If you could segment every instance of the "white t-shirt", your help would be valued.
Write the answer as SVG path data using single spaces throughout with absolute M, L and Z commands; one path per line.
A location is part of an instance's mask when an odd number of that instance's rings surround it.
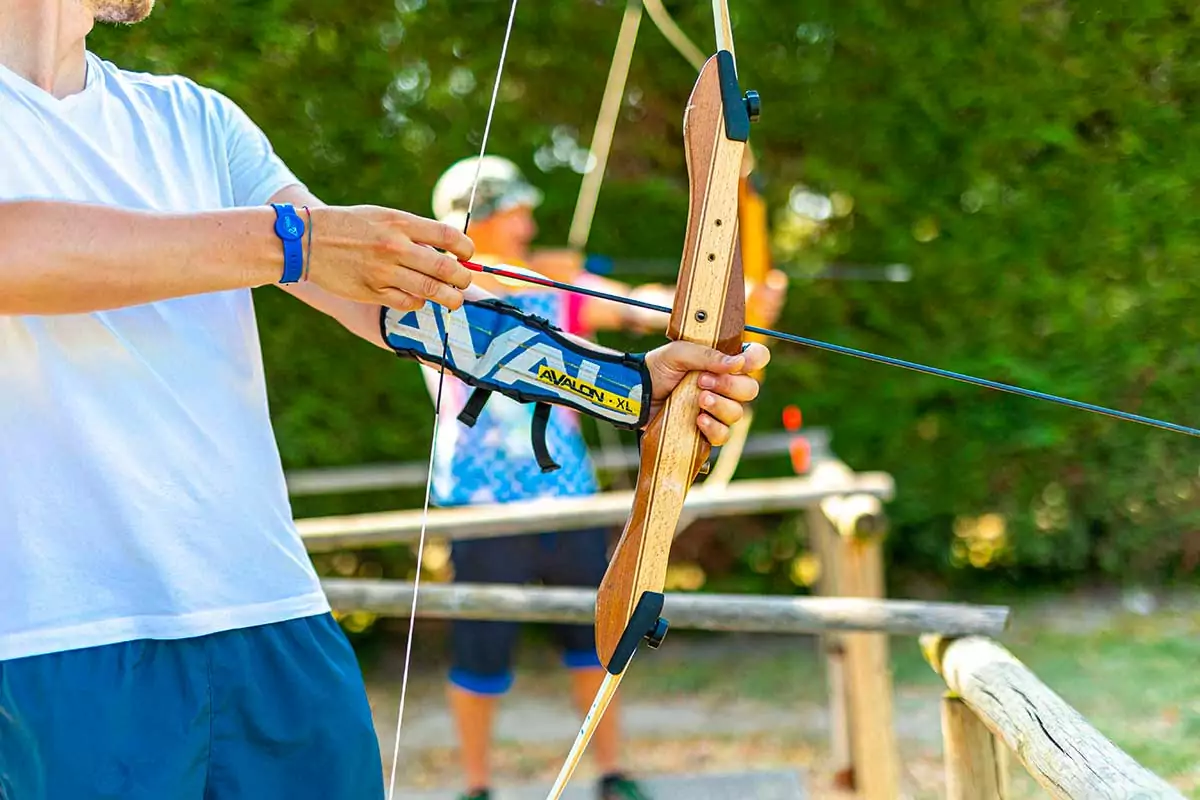
M 0 316 L 0 660 L 143 638 L 183 638 L 321 613 L 330 608 L 294 525 L 269 416 L 260 347 L 249 289 L 202 295 L 105 312 L 62 316 Z M 0 200 L 53 199 L 174 212 L 261 205 L 284 186 L 300 183 L 273 152 L 263 133 L 229 100 L 184 78 L 130 74 L 88 53 L 86 89 L 59 101 L 0 65 Z

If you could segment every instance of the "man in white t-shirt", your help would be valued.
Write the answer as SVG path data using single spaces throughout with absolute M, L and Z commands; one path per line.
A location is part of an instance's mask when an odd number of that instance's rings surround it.
M 229 100 L 184 78 L 127 73 L 85 51 L 93 21 L 136 22 L 148 15 L 153 0 L 0 0 L 0 631 L 0 800 L 208 800 L 294 798 L 353 800 L 383 796 L 379 750 L 355 657 L 334 620 L 293 522 L 269 416 L 250 288 L 274 283 L 382 349 L 401 352 L 402 325 L 381 326 L 382 307 L 409 313 L 431 302 L 456 310 L 480 296 L 456 258 L 473 254 L 470 239 L 441 223 L 382 207 L 324 207 L 289 171 L 251 120 Z M 758 391 L 750 372 L 766 364 L 766 350 L 756 346 L 733 358 L 678 341 L 623 363 L 639 364 L 650 413 L 689 370 L 700 372 L 705 391 L 696 425 L 717 445 Z

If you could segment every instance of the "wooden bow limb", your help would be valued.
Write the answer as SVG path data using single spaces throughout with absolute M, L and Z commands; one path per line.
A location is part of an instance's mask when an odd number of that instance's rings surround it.
M 642 0 L 627 0 L 603 95 L 600 109 L 588 154 L 596 160 L 583 179 L 568 234 L 568 245 L 579 252 L 586 247 L 616 127 L 642 15 Z
M 627 0 L 588 154 L 594 162 L 582 180 L 568 236 L 568 243 L 573 250 L 582 251 L 587 245 L 605 172 L 644 9 L 661 32 L 682 56 L 699 71 L 705 63 L 705 56 L 678 26 L 659 0 Z M 749 288 L 767 283 L 772 268 L 765 201 L 751 180 L 755 159 L 751 148 L 745 146 L 738 188 L 738 211 L 744 274 Z M 703 485 L 706 491 L 718 491 L 727 486 L 739 464 L 753 419 L 753 408 L 748 407 L 744 418 L 732 427 L 728 441 L 721 447 Z M 714 20 L 718 50 L 726 50 L 733 56 L 733 41 L 727 7 L 718 0 L 714 5 Z M 617 449 L 616 432 L 599 425 L 600 446 L 605 450 Z M 752 308 L 748 310 L 748 322 L 762 327 L 772 323 Z M 765 337 L 748 333 L 746 341 L 765 343 Z M 694 520 L 690 517 L 681 521 L 680 530 L 688 527 Z M 620 476 L 617 483 L 624 489 L 624 477 Z M 759 371 L 754 377 L 761 379 L 764 375 Z
M 768 216 L 765 201 L 751 179 L 756 163 L 752 148 L 745 146 L 741 174 L 738 186 L 738 207 L 742 266 L 747 285 L 752 289 L 767 282 L 773 268 L 770 252 Z M 754 416 L 753 407 L 749 405 L 743 418 L 732 427 L 728 440 L 721 448 L 702 486 L 704 491 L 721 491 L 729 484 L 740 462 Z M 642 0 L 646 12 L 659 30 L 683 58 L 699 71 L 705 62 L 704 54 L 687 36 L 670 15 L 660 0 Z M 725 50 L 734 55 L 732 27 L 726 0 L 713 0 L 715 38 L 717 50 Z M 751 304 L 747 309 L 747 323 L 762 327 L 773 323 L 762 318 Z M 765 343 L 765 337 L 748 332 L 745 341 Z M 688 517 L 680 522 L 680 530 L 689 526 L 695 519 Z M 761 381 L 764 374 L 760 371 L 754 375 Z

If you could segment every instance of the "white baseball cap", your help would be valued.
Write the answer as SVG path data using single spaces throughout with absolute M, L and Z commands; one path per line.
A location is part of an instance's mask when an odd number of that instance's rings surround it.
M 438 220 L 461 229 L 466 221 L 466 213 L 477 171 L 479 176 L 471 218 L 479 220 L 498 212 L 523 205 L 537 207 L 544 197 L 541 191 L 528 182 L 516 164 L 502 157 L 488 155 L 481 158 L 476 156 L 460 160 L 445 171 L 435 185 L 432 200 L 434 215 Z

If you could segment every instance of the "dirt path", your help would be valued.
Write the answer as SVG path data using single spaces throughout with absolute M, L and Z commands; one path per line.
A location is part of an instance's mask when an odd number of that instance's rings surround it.
M 672 643 L 670 664 L 647 666 L 651 659 L 639 663 L 638 681 L 630 679 L 622 689 L 625 701 L 621 714 L 629 769 L 640 774 L 716 773 L 749 769 L 799 769 L 805 773 L 811 797 L 835 797 L 822 791 L 830 719 L 813 642 L 798 643 L 796 638 L 756 637 L 748 648 L 734 636 L 691 640 L 678 636 Z M 551 651 L 538 648 L 523 666 L 513 690 L 503 700 L 496 723 L 495 770 L 498 784 L 509 785 L 553 778 L 577 730 L 580 716 L 570 704 L 563 672 L 549 663 Z M 428 661 L 411 678 L 401 745 L 401 783 L 412 788 L 455 786 L 457 778 L 456 739 L 443 694 L 444 666 Z M 918 775 L 938 769 L 938 691 L 933 686 L 927 690 L 902 688 L 897 694 L 897 726 Z M 369 689 L 385 760 L 390 763 L 398 703 L 398 680 L 385 678 L 383 667 L 368 673 Z M 754 697 L 737 696 L 737 675 L 765 662 L 791 657 L 809 685 L 772 687 L 759 685 Z M 662 691 L 665 674 L 674 672 L 677 663 L 685 663 L 704 683 L 691 692 Z M 586 763 L 578 773 L 584 780 L 591 774 Z M 720 682 L 711 684 L 704 679 L 710 670 Z M 927 781 L 923 778 L 914 782 L 914 791 Z M 919 764 L 928 758 L 930 771 Z M 400 676 L 398 664 L 390 675 Z

